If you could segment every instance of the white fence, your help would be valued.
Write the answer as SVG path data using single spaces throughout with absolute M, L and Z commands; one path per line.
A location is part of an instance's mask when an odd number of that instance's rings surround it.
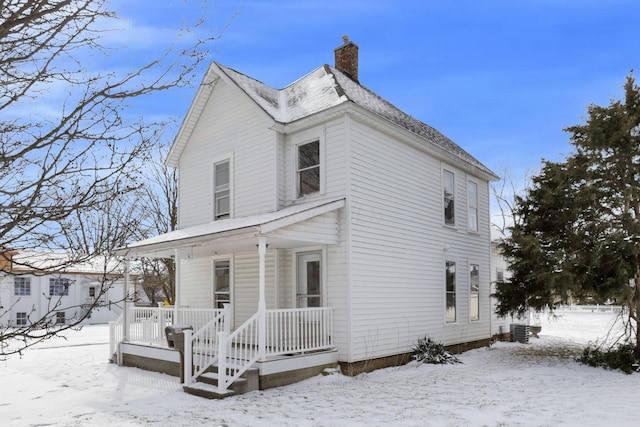
M 618 305 L 597 305 L 565 305 L 557 307 L 555 311 L 566 311 L 585 312 L 589 312 L 618 313 L 623 310 L 623 307 Z

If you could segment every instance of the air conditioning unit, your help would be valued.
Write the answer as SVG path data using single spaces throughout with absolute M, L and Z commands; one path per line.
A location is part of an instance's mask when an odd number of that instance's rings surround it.
M 510 342 L 518 342 L 526 344 L 530 343 L 529 342 L 529 337 L 530 333 L 529 329 L 529 325 L 525 324 L 510 324 Z

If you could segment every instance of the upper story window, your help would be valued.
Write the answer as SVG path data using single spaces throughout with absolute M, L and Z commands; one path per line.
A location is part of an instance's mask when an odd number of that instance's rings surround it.
M 455 212 L 454 207 L 455 203 L 455 177 L 454 173 L 447 170 L 443 170 L 443 182 L 444 204 L 444 223 L 447 225 L 455 225 Z
M 321 173 L 320 160 L 320 140 L 298 145 L 297 150 L 297 197 L 302 197 L 306 195 L 316 193 L 320 191 L 320 177 Z
M 230 180 L 230 162 L 228 159 L 214 164 L 214 220 L 218 220 L 230 218 L 231 197 Z
M 469 231 L 478 232 L 478 184 L 472 181 L 467 181 L 468 203 L 468 227 Z
M 14 295 L 19 296 L 30 296 L 30 291 L 31 287 L 30 278 L 26 277 L 14 277 Z
M 49 278 L 49 296 L 67 296 L 69 293 L 69 287 L 70 283 L 69 279 L 61 278 Z

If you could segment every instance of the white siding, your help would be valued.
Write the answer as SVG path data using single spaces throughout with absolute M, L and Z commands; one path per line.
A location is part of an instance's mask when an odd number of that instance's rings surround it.
M 327 288 L 326 305 L 333 308 L 333 321 L 334 329 L 333 340 L 335 345 L 338 350 L 338 359 L 344 361 L 348 360 L 348 316 L 349 312 L 348 305 L 348 270 L 346 245 L 343 243 L 337 246 L 328 246 L 326 253 Z
M 248 253 L 236 254 L 234 257 L 234 297 L 234 320 L 236 328 L 258 311 L 259 288 L 259 257 L 257 251 L 254 253 Z M 271 309 L 276 308 L 275 268 L 276 252 L 273 250 L 268 250 L 266 257 L 266 305 L 267 309 Z
M 275 210 L 277 206 L 276 174 L 277 136 L 275 132 L 268 129 L 271 123 L 247 97 L 236 88 L 231 87 L 219 80 L 182 154 L 179 164 L 180 194 L 179 219 L 181 228 L 211 221 L 213 209 L 212 204 L 212 166 L 215 161 L 219 161 L 227 157 L 232 156 L 232 208 L 233 216 L 238 217 Z
M 213 308 L 212 296 L 213 298 L 211 270 L 211 260 L 208 258 L 199 258 L 195 259 L 180 259 L 180 273 L 181 271 L 180 282 L 180 305 L 188 307 L 209 308 Z
M 479 199 L 480 233 L 467 233 L 466 202 L 466 175 L 459 169 L 446 165 L 456 176 L 456 228 L 444 227 L 443 222 L 443 199 L 441 185 L 442 163 L 436 159 L 406 144 L 397 141 L 354 120 L 351 130 L 351 172 L 350 179 L 352 298 L 352 362 L 409 351 L 420 336 L 426 335 L 447 345 L 487 338 L 489 331 L 489 308 L 488 185 L 479 181 Z M 457 323 L 444 324 L 444 260 L 456 261 L 458 270 L 457 289 Z M 480 264 L 481 294 L 480 322 L 469 322 L 469 291 L 468 266 L 470 262 Z

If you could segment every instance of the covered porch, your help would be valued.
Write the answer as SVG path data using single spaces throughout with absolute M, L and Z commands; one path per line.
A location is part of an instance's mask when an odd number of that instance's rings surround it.
M 214 389 L 218 396 L 226 396 L 250 369 L 257 369 L 264 375 L 297 370 L 301 366 L 323 366 L 338 362 L 334 345 L 333 309 L 327 306 L 321 285 L 306 282 L 311 277 L 325 277 L 326 264 L 322 256 L 328 246 L 339 244 L 339 213 L 344 204 L 344 198 L 291 206 L 278 211 L 249 217 L 222 220 L 187 228 L 129 245 L 119 250 L 127 261 L 143 257 L 175 258 L 175 305 L 171 307 L 138 307 L 128 304 L 121 318 L 111 326 L 111 354 L 117 355 L 117 362 L 123 365 L 128 353 L 145 353 L 141 348 L 149 348 L 148 355 L 168 354 L 175 362 L 176 350 L 169 347 L 164 329 L 171 325 L 190 326 L 184 330 L 183 374 L 185 388 L 205 387 L 198 382 L 211 371 L 217 371 Z M 230 282 L 223 288 L 204 282 L 205 275 L 195 276 L 188 271 L 192 265 L 206 265 L 211 259 L 210 279 L 214 282 L 218 277 L 216 260 L 234 258 L 243 259 L 230 274 L 242 278 L 245 287 L 235 292 Z M 285 288 L 278 281 L 285 276 L 274 273 L 278 264 L 295 262 L 310 271 L 298 271 L 297 278 L 292 272 L 287 280 L 305 282 L 303 287 L 298 283 L 290 298 L 267 296 L 267 275 L 273 289 Z M 312 252 L 304 252 L 296 258 L 289 254 L 312 247 Z M 257 272 L 255 279 L 246 279 L 251 271 Z M 130 285 L 127 279 L 126 294 L 130 294 Z M 286 254 L 279 261 L 279 250 Z M 297 271 L 295 266 L 283 270 Z M 224 266 L 230 270 L 228 261 Z M 254 306 L 252 314 L 247 311 Z

